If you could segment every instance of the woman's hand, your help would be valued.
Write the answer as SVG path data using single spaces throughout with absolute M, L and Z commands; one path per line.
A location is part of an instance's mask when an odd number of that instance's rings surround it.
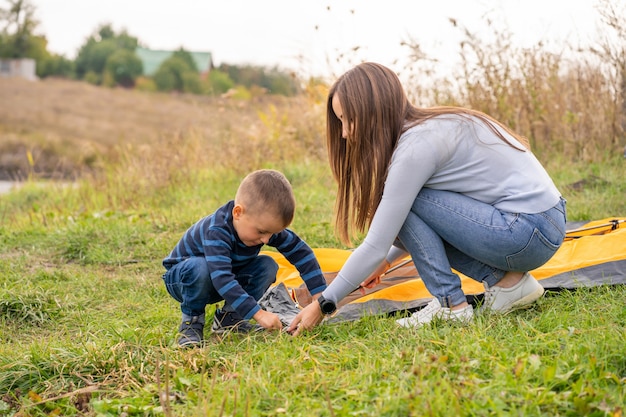
M 390 268 L 390 264 L 385 260 L 384 260 L 373 273 L 360 284 L 359 289 L 362 294 L 365 295 L 365 288 L 369 289 L 374 287 L 379 284 L 381 280 L 381 276 Z
M 315 299 L 299 313 L 297 315 L 286 330 L 288 332 L 293 336 L 298 336 L 304 331 L 310 330 L 322 321 L 323 317 L 320 306 L 316 299 Z

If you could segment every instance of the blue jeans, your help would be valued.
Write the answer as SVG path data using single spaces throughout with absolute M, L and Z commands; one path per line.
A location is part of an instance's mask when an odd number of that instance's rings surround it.
M 410 253 L 419 274 L 429 292 L 440 300 L 442 306 L 454 306 L 466 301 L 458 274 L 451 272 L 452 268 L 479 282 L 485 282 L 490 286 L 495 285 L 509 271 L 529 271 L 546 263 L 555 253 L 564 240 L 566 216 L 565 201 L 562 197 L 556 206 L 542 213 L 532 214 L 502 212 L 492 206 L 458 193 L 424 188 L 420 191 L 398 236 L 400 243 Z
M 174 299 L 181 303 L 181 310 L 183 314 L 190 316 L 199 316 L 204 314 L 206 305 L 216 303 L 224 299 L 213 286 L 206 261 L 203 257 L 191 257 L 171 267 L 163 276 L 167 291 Z M 271 257 L 264 255 L 259 255 L 244 266 L 232 269 L 236 280 L 248 294 L 258 301 L 264 294 L 271 284 L 275 282 L 278 265 Z M 225 303 L 224 310 L 233 312 L 233 308 Z

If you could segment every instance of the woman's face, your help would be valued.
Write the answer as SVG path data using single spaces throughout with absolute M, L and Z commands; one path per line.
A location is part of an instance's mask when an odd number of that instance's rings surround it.
M 344 120 L 343 110 L 340 103 L 339 98 L 337 94 L 335 94 L 332 99 L 331 105 L 334 113 L 337 118 L 341 121 L 342 125 L 342 138 L 345 139 L 347 138 L 350 127 L 348 121 Z

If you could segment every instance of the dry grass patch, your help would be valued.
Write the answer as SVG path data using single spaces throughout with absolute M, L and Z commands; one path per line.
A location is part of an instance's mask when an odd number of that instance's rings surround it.
M 267 96 L 246 101 L 193 95 L 149 93 L 119 89 L 100 88 L 81 82 L 51 79 L 35 82 L 16 79 L 0 79 L 0 136 L 0 179 L 23 179 L 29 177 L 71 178 L 90 172 L 101 173 L 104 167 L 121 166 L 126 173 L 130 165 L 136 164 L 145 169 L 147 162 L 154 166 L 159 180 L 164 179 L 156 171 L 170 165 L 191 169 L 225 165 L 247 170 L 271 160 L 283 160 L 305 152 L 319 158 L 323 153 L 324 122 L 320 104 L 311 104 L 306 97 L 291 98 Z

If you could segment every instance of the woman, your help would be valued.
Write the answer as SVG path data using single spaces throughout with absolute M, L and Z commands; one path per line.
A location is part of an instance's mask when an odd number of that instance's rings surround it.
M 461 288 L 460 278 L 452 268 L 485 285 L 486 292 L 482 309 L 504 312 L 529 306 L 543 294 L 543 287 L 527 272 L 547 262 L 561 245 L 565 234 L 565 201 L 543 167 L 529 150 L 527 141 L 497 121 L 480 112 L 454 107 L 417 108 L 408 101 L 398 77 L 390 69 L 375 63 L 363 63 L 341 76 L 329 91 L 327 106 L 327 144 L 331 168 L 338 185 L 335 226 L 342 241 L 348 244 L 356 232 L 368 230 L 364 241 L 351 255 L 335 279 L 318 299 L 300 312 L 287 329 L 294 335 L 312 328 L 322 320 L 324 314 L 332 313 L 336 304 L 360 285 L 369 288 L 377 284 L 380 276 L 394 260 L 409 253 L 421 278 L 434 299 L 425 308 L 398 322 L 402 326 L 417 327 L 437 318 L 467 322 L 473 318 L 474 312 Z

